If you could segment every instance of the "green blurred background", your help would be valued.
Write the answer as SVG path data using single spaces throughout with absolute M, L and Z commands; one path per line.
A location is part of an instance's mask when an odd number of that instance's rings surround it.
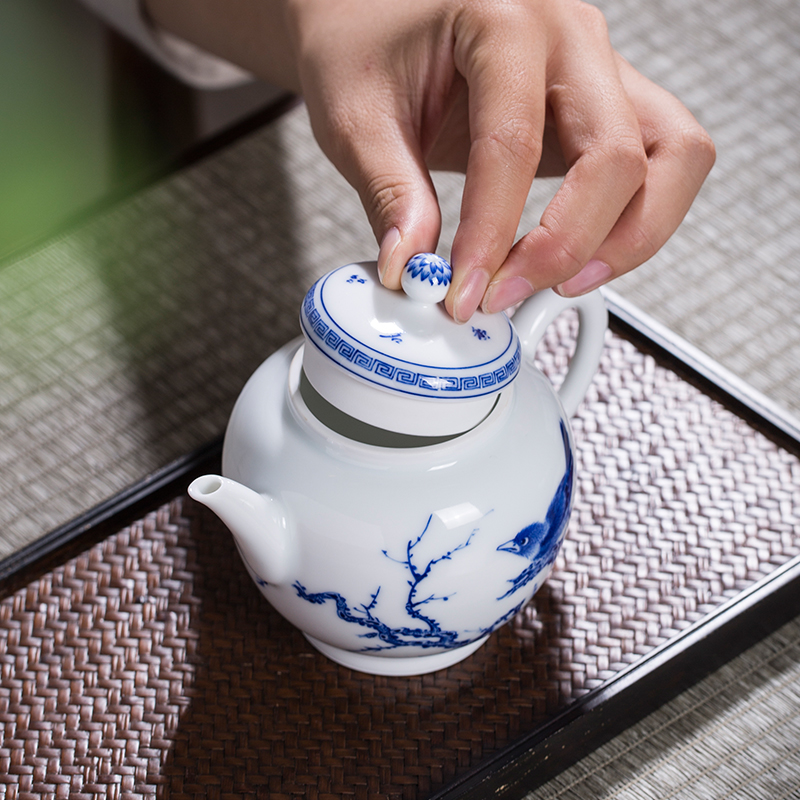
M 110 161 L 108 127 L 106 41 L 98 22 L 63 0 L 3 0 L 0 4 L 0 168 L 0 258 L 31 243 L 39 236 L 63 224 L 70 216 L 100 199 L 110 189 Z
M 112 199 L 117 198 L 157 176 L 186 151 L 274 101 L 276 92 L 256 83 L 225 91 L 198 91 L 187 88 L 144 57 L 123 38 L 110 31 L 76 0 L 1 0 L 0 9 L 0 262 L 33 246 Z

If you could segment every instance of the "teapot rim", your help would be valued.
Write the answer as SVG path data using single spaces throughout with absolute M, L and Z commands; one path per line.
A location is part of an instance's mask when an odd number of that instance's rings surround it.
M 482 441 L 493 436 L 498 428 L 508 420 L 515 402 L 515 387 L 513 383 L 497 394 L 488 412 L 475 424 L 466 430 L 460 431 L 440 442 L 409 447 L 387 447 L 353 439 L 329 427 L 316 416 L 307 405 L 300 389 L 304 360 L 304 349 L 309 344 L 298 338 L 295 342 L 297 349 L 290 357 L 285 389 L 287 405 L 294 420 L 310 434 L 324 441 L 328 449 L 333 448 L 346 458 L 367 461 L 376 465 L 401 465 L 435 467 L 430 458 L 435 455 L 448 458 L 457 457 L 462 450 L 471 449 Z
M 337 409 L 366 424 L 403 434 L 422 436 L 448 436 L 471 429 L 489 413 L 499 393 L 514 382 L 522 364 L 522 346 L 515 327 L 505 314 L 486 315 L 479 311 L 467 325 L 458 325 L 438 302 L 421 302 L 402 292 L 391 291 L 378 282 L 375 262 L 357 262 L 340 266 L 322 276 L 309 288 L 300 310 L 301 328 L 308 346 L 305 350 L 305 373 L 315 390 Z

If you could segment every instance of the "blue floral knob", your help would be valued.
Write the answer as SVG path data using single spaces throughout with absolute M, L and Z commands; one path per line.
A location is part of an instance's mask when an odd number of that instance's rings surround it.
M 436 254 L 430 253 L 422 253 L 414 256 L 407 262 L 401 277 L 402 288 L 409 297 L 419 302 L 427 304 L 433 304 L 441 302 L 445 298 L 451 281 L 452 271 L 448 262 Z

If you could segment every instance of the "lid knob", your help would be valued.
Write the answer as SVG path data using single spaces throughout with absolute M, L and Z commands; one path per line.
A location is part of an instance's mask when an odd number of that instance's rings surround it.
M 412 257 L 405 266 L 401 278 L 401 285 L 406 294 L 415 301 L 425 304 L 435 304 L 441 302 L 445 298 L 451 281 L 452 271 L 448 262 L 436 254 L 430 253 L 421 253 Z

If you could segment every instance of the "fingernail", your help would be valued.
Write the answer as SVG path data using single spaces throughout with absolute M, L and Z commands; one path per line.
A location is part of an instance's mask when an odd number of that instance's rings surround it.
M 483 306 L 486 313 L 494 313 L 508 309 L 525 299 L 534 293 L 534 289 L 526 279 L 520 276 L 513 276 L 496 282 L 489 287 Z
M 395 251 L 401 240 L 401 235 L 398 227 L 392 227 L 384 236 L 380 245 L 378 259 L 378 269 L 380 280 L 383 283 Z
M 465 323 L 472 317 L 482 300 L 489 282 L 488 276 L 481 270 L 474 270 L 467 277 L 462 284 L 453 302 L 453 316 L 456 322 Z
M 578 274 L 555 287 L 557 292 L 564 297 L 576 297 L 587 293 L 607 283 L 613 276 L 610 266 L 601 260 L 593 259 L 584 266 Z

